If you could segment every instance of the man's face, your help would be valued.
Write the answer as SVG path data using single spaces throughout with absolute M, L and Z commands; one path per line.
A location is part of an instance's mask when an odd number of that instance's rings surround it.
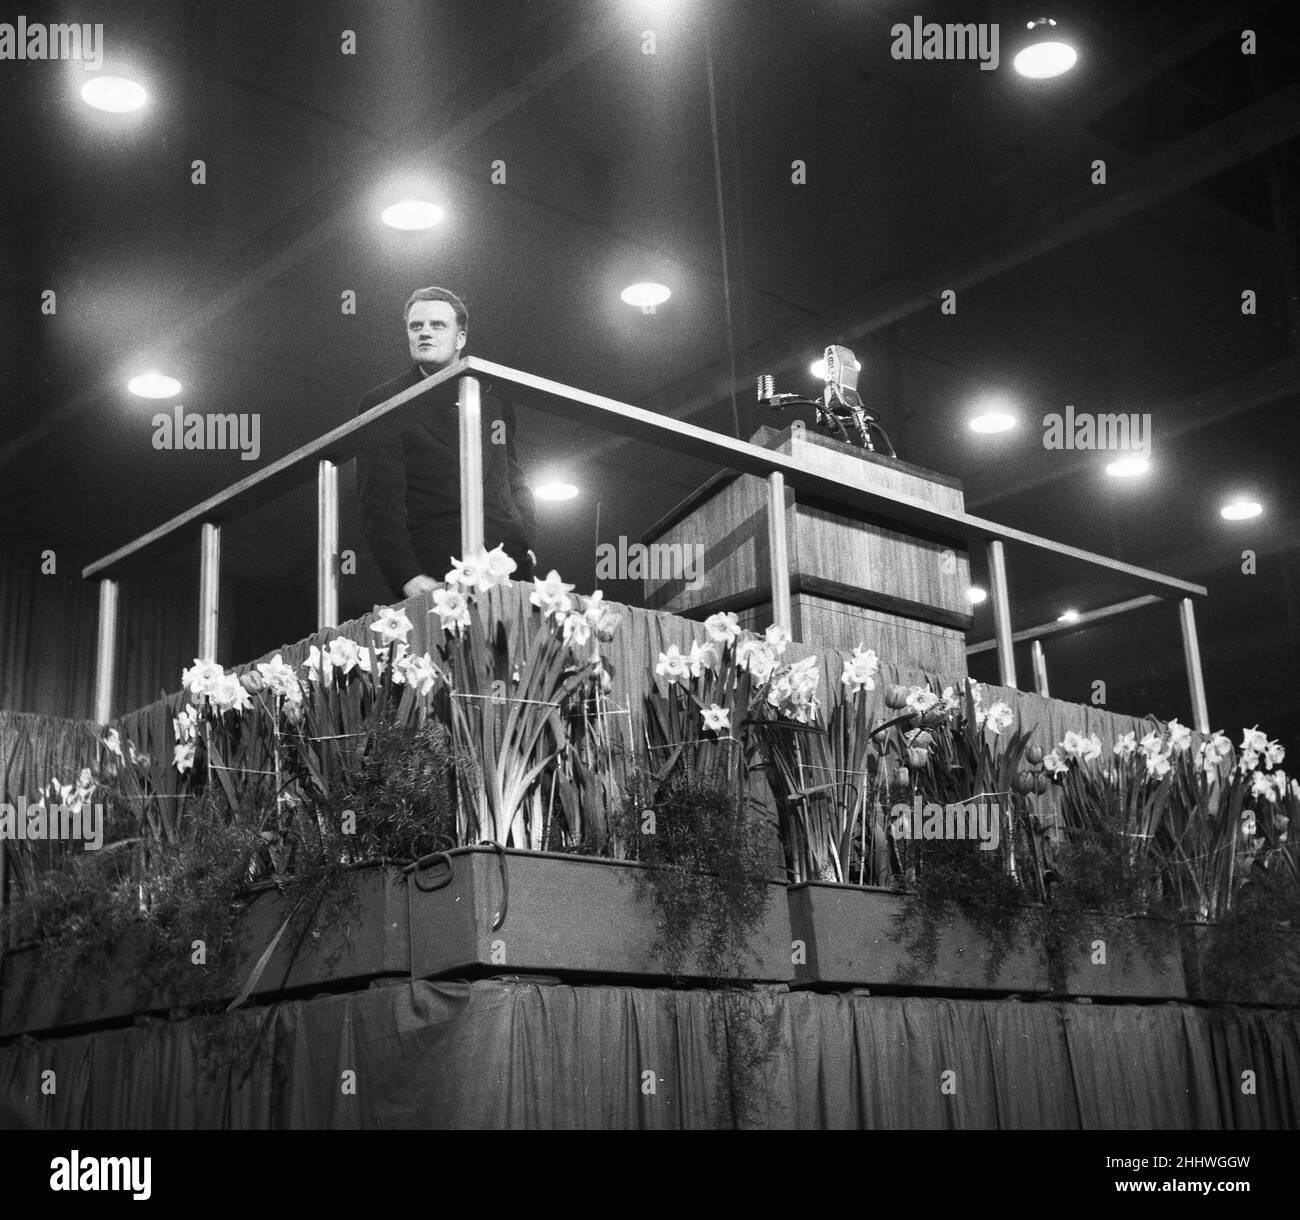
M 455 359 L 466 339 L 466 333 L 458 328 L 454 309 L 449 302 L 420 300 L 412 305 L 407 316 L 407 332 L 411 358 L 423 367 L 444 368 Z

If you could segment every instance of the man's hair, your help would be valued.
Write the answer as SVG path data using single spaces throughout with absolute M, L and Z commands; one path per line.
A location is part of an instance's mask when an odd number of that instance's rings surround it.
M 453 307 L 458 329 L 467 332 L 467 310 L 462 300 L 451 291 L 441 287 L 432 286 L 419 289 L 412 293 L 404 308 L 404 321 L 408 320 L 411 307 L 418 301 L 445 301 Z

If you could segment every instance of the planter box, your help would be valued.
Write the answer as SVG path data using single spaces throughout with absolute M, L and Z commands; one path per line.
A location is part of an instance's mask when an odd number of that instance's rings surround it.
M 889 889 L 810 882 L 789 887 L 792 935 L 796 945 L 802 940 L 804 961 L 795 965 L 796 986 L 862 987 L 910 991 L 1051 993 L 1052 981 L 1046 950 L 1038 934 L 1028 931 L 1019 947 L 1008 953 L 992 977 L 987 973 L 993 947 L 971 923 L 958 914 L 939 934 L 934 967 L 923 971 L 908 949 L 915 933 L 899 924 L 907 905 L 907 896 Z M 1154 960 L 1149 960 L 1139 944 L 1107 944 L 1107 965 L 1091 965 L 1091 943 L 1081 947 L 1077 958 L 1067 969 L 1063 995 L 1126 999 L 1184 999 L 1186 995 L 1175 925 L 1145 921 L 1153 930 Z
M 382 976 L 410 977 L 410 960 L 405 880 L 399 872 L 374 865 L 346 872 L 334 916 L 315 936 L 311 935 L 308 903 L 283 936 L 252 994 L 259 997 L 315 988 L 357 985 Z M 154 994 L 137 982 L 143 946 L 129 939 L 112 950 L 113 969 L 101 980 L 55 985 L 41 969 L 39 951 L 33 947 L 8 952 L 0 965 L 0 1037 L 109 1022 L 147 1013 L 163 1013 L 176 1004 L 175 998 Z M 292 907 L 278 890 L 266 889 L 253 894 L 235 920 L 233 969 L 210 999 L 226 1003 L 240 991 Z
M 659 925 L 650 896 L 638 897 L 637 875 L 644 865 L 600 858 L 483 847 L 459 848 L 409 878 L 412 978 L 425 978 L 525 972 L 662 979 L 668 973 L 654 951 Z M 752 943 L 742 977 L 755 981 L 787 982 L 792 979 L 790 928 L 783 883 L 772 882 L 765 919 Z M 692 955 L 682 963 L 680 977 L 705 977 L 699 961 Z
M 116 946 L 112 954 L 113 965 L 103 978 L 53 981 L 42 967 L 39 947 L 29 946 L 7 951 L 0 966 L 0 1037 L 120 1019 L 161 1007 L 157 999 L 136 981 L 143 949 L 128 942 Z
M 1182 1000 L 1188 997 L 1179 942 L 1177 925 L 1171 922 L 1145 919 L 1137 921 L 1145 929 L 1128 943 L 1111 941 L 1106 944 L 1106 964 L 1093 964 L 1091 943 L 1082 945 L 1067 971 L 1066 995 L 1104 998 L 1162 1000 Z
M 343 892 L 329 900 L 331 918 L 311 933 L 310 902 L 306 903 L 285 932 L 252 994 L 258 996 L 328 986 L 335 987 L 365 982 L 383 976 L 410 977 L 410 946 L 405 879 L 399 871 L 369 864 L 345 873 Z M 275 888 L 259 892 L 239 918 L 233 996 L 241 990 L 257 962 L 294 906 Z
M 1044 992 L 1049 988 L 1044 954 L 1035 940 L 1008 954 L 991 980 L 986 973 L 992 948 L 968 922 L 959 917 L 940 933 L 934 968 L 923 972 L 908 950 L 910 931 L 898 932 L 898 920 L 906 908 L 907 898 L 895 890 L 812 882 L 790 886 L 789 897 L 792 936 L 796 946 L 802 940 L 805 962 L 795 965 L 796 986 L 816 985 L 940 991 Z
M 1267 976 L 1248 976 L 1221 965 L 1224 948 L 1216 954 L 1214 940 L 1218 925 L 1208 923 L 1180 924 L 1182 956 L 1189 998 L 1206 1002 L 1300 1006 L 1300 929 L 1277 929 L 1280 951 L 1270 962 Z

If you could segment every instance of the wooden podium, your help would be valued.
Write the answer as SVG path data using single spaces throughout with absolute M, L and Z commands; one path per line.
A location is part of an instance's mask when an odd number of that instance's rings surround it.
M 785 512 L 789 554 L 793 638 L 821 649 L 875 648 L 883 662 L 936 674 L 952 684 L 966 672 L 965 634 L 971 627 L 968 554 L 958 541 L 885 527 L 870 517 L 855 519 L 824 504 L 802 498 L 787 487 Z M 650 579 L 645 582 L 646 606 L 701 620 L 718 611 L 735 611 L 742 626 L 761 632 L 772 622 L 766 481 L 754 476 L 725 472 L 713 477 L 642 536 L 643 543 L 695 548 L 703 544 L 704 563 L 697 579 Z M 867 488 L 898 492 L 957 512 L 964 509 L 962 486 L 957 480 L 851 446 L 805 428 L 762 427 L 750 442 L 789 455 L 805 467 Z

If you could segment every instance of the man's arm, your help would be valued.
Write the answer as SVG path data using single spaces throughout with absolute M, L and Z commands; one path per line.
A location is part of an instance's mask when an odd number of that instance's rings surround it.
M 389 428 L 369 440 L 356 457 L 359 496 L 361 503 L 364 533 L 372 553 L 391 589 L 409 596 L 422 590 L 409 591 L 406 586 L 423 574 L 422 566 L 412 547 L 407 518 L 405 449 L 399 428 Z M 368 395 L 362 401 L 358 414 L 378 404 Z

